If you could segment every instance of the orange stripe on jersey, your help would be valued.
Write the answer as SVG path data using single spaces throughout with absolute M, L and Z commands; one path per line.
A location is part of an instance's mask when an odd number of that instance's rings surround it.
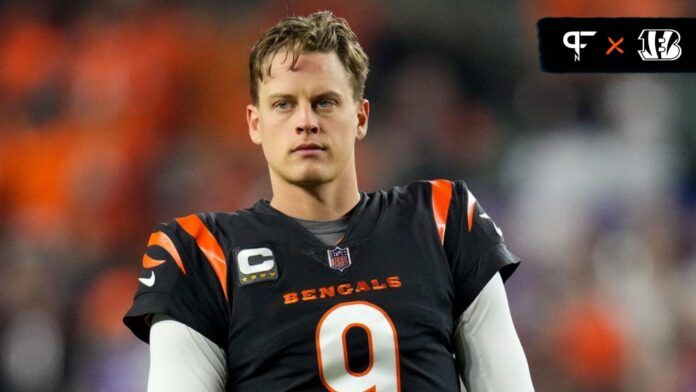
M 142 259 L 142 263 L 143 267 L 148 269 L 156 267 L 165 262 L 167 260 L 160 260 L 154 259 L 149 256 L 146 254 L 144 254 Z
M 444 243 L 444 238 L 450 201 L 451 201 L 452 189 L 452 185 L 450 181 L 442 179 L 430 181 L 432 189 L 432 198 L 433 212 L 436 225 L 441 242 Z
M 215 272 L 224 292 L 225 298 L 227 298 L 227 266 L 223 251 L 217 240 L 214 236 L 208 229 L 200 218 L 195 214 L 180 218 L 175 219 L 181 226 L 196 242 L 199 248 L 206 257 Z
M 183 273 L 186 274 L 186 272 L 180 256 L 170 237 L 163 232 L 159 231 L 152 234 L 151 235 L 148 242 L 148 247 L 153 246 L 159 246 L 166 250 Z M 154 259 L 146 254 L 144 254 L 142 263 L 144 268 L 153 268 L 165 262 L 165 260 Z
M 474 216 L 476 199 L 472 193 L 467 189 L 467 208 L 468 226 L 469 232 L 471 232 L 473 224 L 473 218 Z

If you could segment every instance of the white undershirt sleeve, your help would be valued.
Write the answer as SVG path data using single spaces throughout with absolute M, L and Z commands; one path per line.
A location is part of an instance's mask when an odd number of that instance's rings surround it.
M 153 324 L 150 330 L 150 367 L 148 383 L 148 392 L 188 392 L 192 391 L 223 392 L 225 388 L 226 376 L 226 362 L 224 350 L 203 335 L 184 324 L 161 314 L 156 314 L 153 319 Z
M 512 321 L 504 285 L 500 273 L 496 274 L 486 285 L 472 303 L 458 319 L 454 337 L 456 357 L 459 363 L 467 392 L 481 392 L 486 391 L 505 392 L 509 391 L 520 392 L 534 391 L 526 358 Z

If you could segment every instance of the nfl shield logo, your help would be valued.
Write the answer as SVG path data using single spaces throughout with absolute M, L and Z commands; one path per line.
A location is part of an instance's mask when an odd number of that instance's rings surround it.
M 351 265 L 351 261 L 349 252 L 349 248 L 343 248 L 337 247 L 332 250 L 327 250 L 329 263 L 329 266 L 342 272 Z

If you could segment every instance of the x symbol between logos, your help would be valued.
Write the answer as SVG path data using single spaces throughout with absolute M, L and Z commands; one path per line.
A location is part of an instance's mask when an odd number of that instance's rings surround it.
M 615 49 L 622 54 L 625 52 L 618 46 L 625 40 L 622 36 L 618 41 L 614 42 L 611 37 L 608 37 L 609 42 L 612 44 L 610 48 L 606 51 L 606 55 L 608 55 Z

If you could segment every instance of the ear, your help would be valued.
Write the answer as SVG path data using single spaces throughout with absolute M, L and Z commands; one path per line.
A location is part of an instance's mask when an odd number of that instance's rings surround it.
M 356 136 L 358 140 L 363 139 L 366 135 L 368 127 L 368 124 L 370 108 L 369 101 L 363 98 L 358 103 L 357 117 L 358 117 L 357 133 Z
M 249 104 L 246 109 L 246 119 L 247 119 L 249 135 L 253 143 L 257 145 L 260 145 L 262 141 L 261 133 L 259 129 L 259 120 L 258 109 L 254 104 Z

